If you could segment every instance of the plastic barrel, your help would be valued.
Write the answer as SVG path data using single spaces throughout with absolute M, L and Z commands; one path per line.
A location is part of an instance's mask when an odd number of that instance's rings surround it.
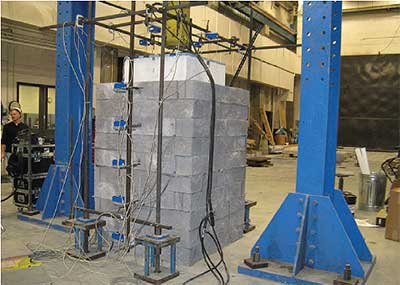
M 358 203 L 358 207 L 360 210 L 371 211 L 379 211 L 384 205 L 385 196 L 386 188 L 386 176 L 382 173 L 373 173 L 371 174 L 360 174 L 359 193 Z

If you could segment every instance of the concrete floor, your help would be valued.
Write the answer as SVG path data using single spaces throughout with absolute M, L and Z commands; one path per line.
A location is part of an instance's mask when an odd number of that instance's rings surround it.
M 272 217 L 288 193 L 295 190 L 296 160 L 292 158 L 277 158 L 273 158 L 274 167 L 262 168 L 248 168 L 246 184 L 246 198 L 258 202 L 257 206 L 253 208 L 251 213 L 252 223 L 258 226 L 255 230 L 247 234 L 240 240 L 225 248 L 224 252 L 231 275 L 231 284 L 245 285 L 270 284 L 278 284 L 276 283 L 237 274 L 237 264 L 247 257 L 250 249 Z M 39 259 L 42 263 L 41 267 L 2 273 L 2 281 L 6 284 L 126 284 L 145 284 L 132 278 L 132 272 L 136 271 L 134 253 L 125 257 L 121 262 L 111 257 L 103 258 L 91 263 L 80 262 L 59 256 L 43 256 Z M 10 200 L 2 204 L 1 214 L 2 224 L 5 228 L 1 238 L 3 242 L 27 245 L 34 250 L 40 244 L 40 250 L 60 248 L 71 246 L 72 241 L 67 234 L 51 230 L 46 232 L 46 228 L 20 221 L 16 219 L 16 210 Z M 398 266 L 400 262 L 400 243 L 384 239 L 384 228 L 360 228 L 371 250 L 377 257 L 377 262 L 366 285 L 400 285 L 400 271 Z M 182 275 L 166 284 L 180 284 L 189 278 L 205 269 L 205 264 L 201 261 L 189 268 L 178 267 Z M 378 170 L 381 162 L 386 158 L 395 156 L 394 154 L 386 153 L 369 153 L 369 158 L 372 170 Z M 345 189 L 357 193 L 358 185 L 358 176 L 345 179 Z M 217 284 L 216 279 L 210 274 L 189 284 Z M 374 224 L 375 214 L 361 211 L 356 213 L 356 218 L 368 218 L 370 222 Z M 338 167 L 356 173 L 360 171 L 354 166 L 354 162 L 347 162 Z M 9 184 L 2 184 L 2 197 L 11 191 Z M 3 253 L 8 249 L 2 248 Z

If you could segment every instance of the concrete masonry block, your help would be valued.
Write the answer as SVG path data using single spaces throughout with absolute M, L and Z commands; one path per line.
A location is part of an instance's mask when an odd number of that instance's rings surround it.
M 100 84 L 96 84 L 96 104 L 97 102 L 97 101 L 110 100 L 117 100 L 121 99 L 122 98 L 120 97 L 125 95 L 121 93 L 114 92 L 114 83 L 104 83 Z
M 234 182 L 244 182 L 245 180 L 246 172 L 246 168 L 244 167 L 234 167 L 236 168 L 226 169 L 224 171 L 224 176 L 225 180 L 224 184 L 228 184 L 228 185 Z
M 205 173 L 207 169 L 208 157 L 208 156 L 203 155 L 201 156 L 190 156 L 192 157 L 184 156 L 176 156 L 176 174 L 179 175 L 185 176 L 194 175 Z
M 229 213 L 230 215 L 235 212 L 240 211 L 244 211 L 245 200 L 244 197 L 236 197 L 238 198 L 233 198 L 229 200 Z
M 152 153 L 143 153 L 135 152 L 134 155 L 135 161 L 139 161 L 140 165 L 136 167 L 137 169 L 142 170 L 148 171 L 150 168 L 150 171 L 156 171 L 157 167 L 157 155 L 156 153 L 150 154 Z M 175 174 L 176 172 L 177 166 L 176 162 L 175 157 L 174 155 L 170 155 L 167 152 L 163 154 L 162 161 L 162 173 L 165 174 Z
M 146 136 L 147 137 L 143 138 L 144 136 L 133 136 L 133 151 L 138 153 L 142 152 L 149 153 L 147 154 L 153 153 L 153 157 L 157 155 L 157 137 Z M 176 152 L 175 149 L 175 138 L 171 137 L 163 137 L 162 146 L 162 153 L 163 157 L 170 156 L 174 156 Z
M 249 92 L 250 91 L 239 88 L 229 88 L 229 96 L 225 97 L 223 102 L 226 103 L 236 104 L 241 105 L 248 106 L 249 104 Z
M 215 123 L 215 135 L 218 137 L 226 137 L 228 136 L 227 129 L 227 120 L 223 119 L 217 119 Z M 207 132 L 207 137 L 209 133 L 209 129 Z
M 213 173 L 213 187 L 220 187 L 224 186 L 225 179 L 224 178 L 224 169 L 215 169 L 215 171 Z M 205 179 L 207 179 L 207 174 L 205 174 Z
M 119 205 L 118 205 L 115 203 L 113 203 L 111 198 L 99 197 L 95 196 L 97 197 L 94 197 L 95 203 L 95 209 L 99 211 L 115 212 L 119 209 Z
M 164 118 L 179 118 L 177 119 L 185 118 L 209 118 L 211 113 L 211 107 L 209 102 L 202 100 L 180 99 L 179 100 L 175 99 L 173 100 L 169 99 L 169 100 L 164 101 Z
M 113 187 L 125 187 L 125 183 L 126 171 L 127 170 L 104 167 L 96 167 L 95 170 L 95 185 L 99 183 L 107 183 L 113 185 Z
M 244 209 L 242 209 L 232 213 L 229 218 L 229 224 L 230 222 L 229 229 L 229 236 L 230 242 L 233 242 L 239 239 L 243 236 L 244 213 Z
M 226 164 L 226 168 L 245 167 L 246 163 L 246 152 L 244 151 L 236 151 L 227 154 Z
M 197 262 L 197 261 L 201 260 L 202 256 L 200 245 L 192 248 L 186 248 L 181 245 L 181 241 L 177 245 L 176 257 L 177 265 L 180 266 L 191 266 Z M 170 251 L 167 247 L 166 249 L 162 251 L 161 260 L 161 265 L 166 267 L 169 266 Z M 138 257 L 143 258 L 144 256 L 144 248 L 143 246 L 139 246 L 135 248 L 135 255 Z
M 156 173 L 155 171 L 149 172 L 147 170 L 143 170 L 135 168 L 133 172 L 133 178 L 135 182 L 135 191 L 138 193 L 142 193 L 144 189 L 148 190 L 152 188 L 155 188 L 156 178 Z M 177 177 L 175 175 L 171 175 L 163 173 L 162 178 L 162 183 L 161 188 L 166 191 L 170 189 L 174 189 L 172 190 L 174 191 L 181 188 L 176 187 L 175 179 L 176 181 Z M 189 185 L 185 185 L 185 187 L 189 187 L 190 189 L 190 179 L 189 181 Z M 183 180 L 178 180 L 181 181 Z M 192 192 L 187 192 L 190 193 Z
M 134 114 L 133 119 L 134 117 L 134 121 L 141 124 L 141 126 L 133 130 L 133 135 L 137 135 L 141 136 L 145 135 L 152 136 L 156 136 L 158 131 L 157 119 L 156 116 L 151 116 L 140 114 Z M 171 137 L 176 135 L 176 131 L 175 120 L 172 118 L 164 118 L 163 121 L 163 137 Z
M 117 117 L 127 118 L 128 116 L 128 103 L 127 99 L 128 98 L 122 97 L 118 99 L 101 100 L 97 100 L 96 103 L 96 117 L 100 118 Z
M 102 133 L 98 132 L 95 137 L 95 147 L 98 148 L 115 150 L 119 150 L 126 151 L 126 146 L 127 138 L 126 133 L 115 134 L 109 133 Z
M 197 228 L 205 215 L 205 210 L 194 211 L 190 213 L 188 212 L 184 212 L 179 210 L 167 209 L 161 209 L 161 223 L 167 225 L 171 225 L 174 230 L 187 231 L 193 230 Z M 147 217 L 149 212 L 151 212 L 150 219 L 152 220 L 155 216 L 155 206 L 150 207 L 147 205 L 142 208 L 140 218 Z
M 225 185 L 227 189 L 227 193 L 231 200 L 232 199 L 240 199 L 244 200 L 244 190 L 243 183 L 241 182 L 232 182 L 230 183 Z
M 138 85 L 139 89 L 135 90 L 134 95 L 134 100 L 158 100 L 159 96 L 159 83 L 158 81 L 154 81 L 152 82 L 140 82 Z
M 248 106 L 232 104 L 227 104 L 221 103 L 221 107 L 220 109 L 221 111 L 216 113 L 217 118 L 221 119 L 246 120 L 247 120 L 248 116 Z
M 179 83 L 178 86 L 178 98 L 181 99 L 188 99 L 205 100 L 210 101 L 211 99 L 211 89 L 210 84 L 206 82 L 190 80 L 191 81 L 184 81 Z
M 181 193 L 194 193 L 201 192 L 204 188 L 207 182 L 207 178 L 205 174 L 196 174 L 198 175 L 184 176 L 177 175 L 172 178 L 169 184 L 169 187 L 174 190 L 173 191 Z
M 237 151 L 242 152 L 246 151 L 246 147 L 247 135 L 243 135 L 245 136 L 237 136 L 232 138 L 233 144 L 233 151 Z
M 216 137 L 215 138 L 215 152 L 228 152 L 241 151 L 245 151 L 246 149 L 246 136 L 236 136 L 230 137 L 222 136 L 218 136 Z
M 135 115 L 136 114 L 144 113 L 150 116 L 154 116 L 156 117 L 158 113 L 159 104 L 157 100 L 152 100 L 140 99 L 136 99 L 138 100 L 133 100 L 132 107 L 132 111 Z
M 175 140 L 175 154 L 179 156 L 188 156 L 205 154 L 208 152 L 209 140 L 208 138 L 194 138 L 180 137 L 176 137 Z
M 146 135 L 134 135 L 132 136 L 133 150 L 134 152 L 143 153 L 154 153 L 155 156 L 157 152 L 157 137 Z M 166 136 L 163 136 L 163 154 L 166 155 L 172 155 L 176 153 L 175 148 L 175 138 Z
M 96 120 L 95 124 L 96 132 L 96 137 L 98 133 L 111 133 L 116 134 L 119 132 L 118 131 L 114 129 L 114 121 L 119 120 L 121 120 L 121 118 L 116 116 L 107 118 L 97 117 L 97 113 L 98 113 L 96 110 Z
M 114 150 L 100 149 L 95 149 L 95 164 L 101 166 L 112 166 L 112 160 L 120 158 L 126 161 L 126 152 L 121 150 L 121 151 Z
M 112 197 L 114 196 L 118 196 L 120 195 L 125 196 L 125 186 L 124 188 L 125 182 L 120 181 L 122 182 L 119 185 L 119 186 L 112 183 L 102 182 L 96 183 L 95 186 L 96 188 L 96 192 L 94 196 L 96 198 L 109 199 L 111 202 Z M 104 200 L 102 206 L 106 205 Z
M 227 130 L 227 134 L 229 137 L 236 136 L 247 136 L 248 128 L 248 121 L 246 120 L 227 120 L 226 124 Z
M 179 137 L 208 137 L 209 135 L 209 119 L 176 119 L 176 135 Z
M 161 204 L 161 208 L 169 210 L 178 210 L 184 212 L 191 212 L 200 210 L 205 209 L 205 205 L 198 202 L 202 196 L 202 192 L 190 193 L 174 192 L 168 186 L 165 191 L 162 195 Z
M 229 214 L 229 198 L 226 191 L 226 188 L 222 186 L 223 187 L 213 187 L 211 194 L 211 197 L 214 209 L 216 219 L 222 218 Z M 204 195 L 201 200 L 206 202 L 206 195 L 204 190 Z

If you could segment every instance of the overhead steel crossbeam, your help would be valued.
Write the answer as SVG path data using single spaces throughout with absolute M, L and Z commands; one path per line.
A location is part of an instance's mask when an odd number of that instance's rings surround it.
M 260 24 L 252 37 L 250 42 L 249 43 L 245 54 L 242 58 L 234 75 L 230 83 L 230 86 L 233 86 L 233 84 L 237 79 L 240 73 L 243 66 L 250 54 L 253 46 L 263 26 L 263 25 Z M 251 32 L 251 30 L 249 31 Z M 251 35 L 251 33 L 249 34 Z
M 126 8 L 122 9 L 123 7 L 114 4 L 113 7 L 118 8 L 125 11 L 125 13 L 98 17 L 90 21 L 86 18 L 81 22 L 86 23 L 93 23 L 99 26 L 122 34 L 129 35 L 129 32 L 120 28 L 130 26 L 131 22 L 126 22 L 115 24 L 106 24 L 101 22 L 103 21 L 117 19 L 134 15 L 140 16 L 146 18 L 147 9 L 143 10 L 135 11 L 134 12 Z M 196 37 L 204 44 L 215 44 L 225 49 L 201 52 L 199 53 L 204 54 L 230 52 L 236 52 L 240 53 L 248 48 L 244 45 L 239 43 L 231 38 L 227 38 L 219 35 L 218 40 L 207 40 L 204 36 L 193 33 L 192 35 Z M 198 6 L 207 4 L 207 1 L 198 1 L 189 3 L 172 6 L 167 8 L 167 10 L 179 9 L 181 8 Z M 71 26 L 75 25 L 75 22 L 69 22 L 62 24 L 58 24 L 46 26 L 39 28 L 42 30 Z M 285 48 L 296 47 L 299 45 L 280 45 L 282 46 L 252 47 L 253 50 L 258 50 L 278 48 Z M 193 29 L 195 29 L 203 33 L 211 32 L 211 30 L 189 22 L 187 24 Z M 162 43 L 151 38 L 136 34 L 134 36 L 138 38 L 147 40 L 154 44 L 160 46 Z M 175 19 L 179 20 L 177 16 L 169 13 L 167 13 L 168 19 Z M 134 22 L 136 24 L 144 24 L 146 20 L 139 20 Z M 151 19 L 150 22 L 156 22 L 161 24 L 161 19 Z M 101 3 L 109 5 L 109 1 L 99 1 Z M 161 9 L 156 8 L 154 12 L 161 13 Z M 224 46 L 222 43 L 227 43 L 231 46 Z
M 257 47 L 253 46 L 251 49 L 252 51 L 263 50 L 275 49 L 288 48 L 295 48 L 303 46 L 300 44 L 284 44 L 282 45 L 263 46 Z M 236 48 L 228 48 L 224 50 L 212 50 L 200 52 L 200 54 L 222 53 L 231 52 L 236 52 L 239 50 Z M 241 48 L 240 51 L 243 51 Z
M 261 10 L 258 6 L 250 2 L 245 3 L 241 1 L 235 2 L 237 1 L 229 1 L 225 2 L 221 1 L 219 4 L 227 8 L 233 9 L 246 16 L 249 17 L 251 13 L 253 13 L 253 17 L 256 21 L 265 25 L 268 25 L 271 29 L 273 31 L 280 36 L 291 43 L 296 43 L 296 32 L 293 31 L 286 27 L 281 23 L 275 20 L 272 16 L 267 14 Z
M 93 20 L 83 19 L 82 23 L 93 23 L 100 27 L 126 35 L 130 37 L 130 32 L 121 28 L 131 25 L 131 22 L 127 22 L 115 24 L 106 24 L 101 21 L 113 19 L 119 19 L 125 17 L 130 17 L 134 15 L 146 18 L 142 20 L 135 21 L 134 24 L 144 24 L 146 21 L 151 22 L 161 23 L 161 18 L 146 19 L 149 11 L 148 9 L 135 11 L 130 10 L 117 5 L 112 6 L 125 11 L 125 13 L 106 16 L 94 18 Z M 201 42 L 205 44 L 212 44 L 220 47 L 223 49 L 199 52 L 201 54 L 219 53 L 230 52 L 234 52 L 242 54 L 248 47 L 242 44 L 238 43 L 238 39 L 224 37 L 219 35 L 218 40 L 209 40 L 203 36 L 206 33 L 211 32 L 208 28 L 204 28 L 195 24 L 187 22 L 191 29 L 195 29 L 201 32 L 200 34 L 192 33 L 192 36 L 196 37 Z M 194 2 L 193 2 L 167 7 L 167 10 L 179 9 L 181 8 L 199 6 L 207 4 L 207 1 L 200 1 Z M 286 48 L 297 47 L 301 45 L 290 45 L 269 46 L 259 47 L 252 46 L 252 51 L 257 50 L 264 50 L 280 48 Z M 74 21 L 42 27 L 39 29 L 42 30 L 72 26 L 77 23 Z M 134 37 L 146 40 L 155 45 L 161 46 L 161 42 L 156 39 L 157 35 L 150 38 L 142 35 L 134 34 Z M 253 59 L 277 68 L 289 73 L 293 73 L 294 72 L 255 56 L 252 56 Z M 177 16 L 167 12 L 167 17 L 179 20 Z M 153 7 L 155 13 L 162 13 L 162 9 Z M 101 3 L 109 5 L 107 1 L 102 1 Z

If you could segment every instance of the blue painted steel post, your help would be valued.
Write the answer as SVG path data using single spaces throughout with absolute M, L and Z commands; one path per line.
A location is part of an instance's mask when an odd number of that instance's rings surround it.
M 170 273 L 175 273 L 176 269 L 176 244 L 174 243 L 175 244 L 171 244 L 170 249 Z
M 144 274 L 145 276 L 149 276 L 150 274 L 150 245 L 146 242 L 144 242 L 145 251 L 144 256 L 145 254 L 144 269 Z
M 97 227 L 96 230 L 97 239 L 98 247 L 98 251 L 102 251 L 103 241 L 103 229 L 100 225 L 100 227 Z
M 37 203 L 37 208 L 42 211 L 42 215 L 44 219 L 60 215 L 70 215 L 70 185 L 73 185 L 73 203 L 82 206 L 82 188 L 79 180 L 81 176 L 82 133 L 83 129 L 82 119 L 84 112 L 84 99 L 86 60 L 85 53 L 87 45 L 87 24 L 82 28 L 75 26 L 66 26 L 57 30 L 56 67 L 56 101 L 55 158 L 56 164 L 50 168 Z M 57 6 L 57 24 L 76 21 L 76 16 L 81 15 L 87 19 L 88 13 L 88 1 L 58 1 Z M 89 109 L 89 129 L 88 134 L 89 154 L 89 172 L 87 177 L 81 177 L 89 180 L 89 209 L 94 207 L 93 195 L 94 191 L 92 156 L 92 82 L 90 82 Z M 71 163 L 73 171 L 73 180 L 70 184 L 70 175 L 66 172 Z M 93 74 L 93 64 L 94 44 L 92 45 L 90 73 Z M 74 151 L 73 159 L 70 164 L 70 142 Z M 73 136 L 71 139 L 69 122 L 73 122 Z M 92 15 L 95 15 L 95 5 L 92 5 Z M 94 39 L 94 29 L 92 29 L 92 39 Z
M 354 276 L 366 280 L 374 264 L 374 258 L 368 248 L 349 210 L 341 191 L 334 189 L 336 162 L 337 124 L 338 120 L 340 65 L 341 17 L 342 2 L 338 1 L 305 1 L 303 12 L 301 100 L 300 104 L 299 153 L 298 160 L 296 193 L 290 193 L 251 250 L 251 256 L 259 246 L 261 258 L 273 262 L 293 265 L 292 275 L 288 275 L 286 271 L 269 271 L 268 268 L 256 269 L 245 266 L 238 266 L 239 273 L 272 280 L 288 284 L 311 284 L 315 285 L 326 284 L 315 281 L 315 277 L 321 274 L 318 270 L 332 272 L 333 279 L 337 277 L 337 273 L 342 273 L 345 265 L 350 264 Z M 308 271 L 301 275 L 306 267 Z
M 154 246 L 150 244 L 149 247 L 150 245 L 150 263 L 153 268 L 155 265 L 155 250 Z
M 340 75 L 341 9 L 341 1 L 330 3 L 311 1 L 305 1 L 303 19 L 302 59 L 301 94 L 300 110 L 299 143 L 297 180 L 296 192 L 301 193 L 329 196 L 333 196 L 336 165 L 337 128 L 338 122 Z

